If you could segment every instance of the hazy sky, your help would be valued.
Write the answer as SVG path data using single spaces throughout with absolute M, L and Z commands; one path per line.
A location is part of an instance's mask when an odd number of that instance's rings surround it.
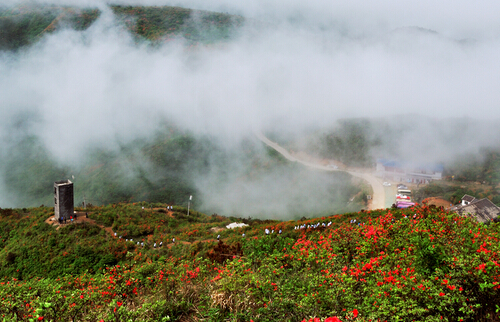
M 270 0 L 252 1 L 218 0 L 214 1 L 198 0 L 178 1 L 146 0 L 138 2 L 119 0 L 112 3 L 129 4 L 171 5 L 241 14 L 258 22 L 244 28 L 237 40 L 223 45 L 188 49 L 179 40 L 154 50 L 134 43 L 128 34 L 115 26 L 111 13 L 100 0 L 40 0 L 36 2 L 100 7 L 104 11 L 99 20 L 84 32 L 65 30 L 47 36 L 36 45 L 13 57 L 6 53 L 0 54 L 0 135 L 3 140 L 2 150 L 5 154 L 15 141 L 14 121 L 27 115 L 31 117 L 29 131 L 42 137 L 50 150 L 63 162 L 76 161 L 83 147 L 96 144 L 109 146 L 152 132 L 161 118 L 171 119 L 189 130 L 214 134 L 231 142 L 255 129 L 276 127 L 282 122 L 296 129 L 312 124 L 328 127 L 341 117 L 382 116 L 413 113 L 440 118 L 453 117 L 498 120 L 500 88 L 500 1 L 388 1 Z

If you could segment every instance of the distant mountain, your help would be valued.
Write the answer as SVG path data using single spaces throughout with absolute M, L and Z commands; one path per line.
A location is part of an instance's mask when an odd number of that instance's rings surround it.
M 78 9 L 69 7 L 49 6 L 37 6 L 21 6 L 10 9 L 0 9 L 0 50 L 16 50 L 24 46 L 32 44 L 48 33 L 50 33 L 62 28 L 71 28 L 77 30 L 86 30 L 99 16 L 101 12 L 97 9 Z
M 121 6 L 112 5 L 110 8 L 121 26 L 133 34 L 137 40 L 145 39 L 152 42 L 162 42 L 181 37 L 186 39 L 190 43 L 210 43 L 227 39 L 233 36 L 238 27 L 242 26 L 244 22 L 243 17 L 221 13 L 167 6 L 161 7 Z M 49 5 L 34 5 L 30 6 L 19 6 L 12 8 L 0 8 L 0 50 L 16 50 L 34 43 L 45 35 L 61 29 L 68 28 L 80 31 L 86 30 L 99 18 L 102 12 L 96 8 L 81 9 L 72 7 Z
M 390 37 L 401 35 L 417 37 L 435 37 L 445 39 L 452 42 L 462 45 L 470 45 L 475 44 L 478 40 L 471 38 L 465 38 L 461 39 L 449 38 L 439 33 L 438 31 L 426 28 L 415 26 L 408 26 L 404 27 L 400 27 L 393 30 L 387 35 Z

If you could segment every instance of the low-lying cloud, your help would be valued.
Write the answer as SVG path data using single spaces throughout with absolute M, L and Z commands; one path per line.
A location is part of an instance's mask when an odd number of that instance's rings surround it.
M 328 127 L 341 117 L 386 117 L 417 114 L 440 120 L 455 118 L 497 121 L 500 81 L 500 23 L 496 17 L 500 4 L 491 0 L 479 5 L 463 1 L 438 3 L 427 1 L 379 1 L 372 3 L 357 1 L 209 1 L 187 1 L 182 3 L 158 0 L 141 1 L 140 5 L 172 5 L 240 14 L 249 19 L 232 40 L 215 45 L 190 48 L 180 38 L 156 48 L 138 43 L 116 23 L 111 11 L 102 0 L 61 0 L 44 1 L 38 3 L 99 7 L 104 13 L 87 31 L 62 30 L 46 36 L 35 45 L 16 54 L 1 53 L 0 58 L 0 114 L 2 154 L 15 148 L 16 120 L 30 118 L 29 124 L 17 129 L 38 135 L 62 164 L 75 164 L 88 146 L 117 147 L 119 143 L 152 133 L 165 118 L 195 133 L 213 135 L 232 145 L 253 131 L 284 127 L 298 131 L 311 126 Z M 401 118 L 415 136 L 432 137 L 431 127 L 415 127 L 410 116 Z M 483 135 L 466 140 L 482 144 Z M 451 153 L 460 147 L 452 145 L 442 148 Z M 132 1 L 117 0 L 116 4 L 140 4 Z

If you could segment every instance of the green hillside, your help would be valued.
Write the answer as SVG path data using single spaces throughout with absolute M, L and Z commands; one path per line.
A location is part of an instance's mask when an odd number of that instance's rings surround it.
M 242 26 L 244 19 L 240 16 L 234 16 L 221 13 L 196 10 L 178 7 L 143 7 L 121 6 L 110 6 L 119 22 L 123 24 L 131 33 L 149 40 L 159 42 L 169 41 L 177 37 L 182 37 L 192 43 L 210 43 L 216 41 L 227 40 L 232 36 L 237 28 Z
M 466 193 L 479 199 L 487 198 L 497 205 L 500 205 L 500 150 L 493 148 L 484 148 L 478 153 L 473 155 L 469 154 L 457 157 L 453 162 L 447 165 L 445 173 L 445 178 L 441 181 L 437 181 L 416 190 L 414 195 L 419 202 L 428 197 L 441 197 L 453 204 L 458 204 Z
M 4 189 L 2 198 L 20 207 L 0 209 L 0 321 L 87 321 L 91 322 L 146 321 L 298 321 L 323 322 L 356 321 L 500 321 L 500 222 L 483 224 L 436 207 L 418 204 L 408 209 L 365 210 L 370 187 L 342 171 L 322 172 L 304 169 L 251 136 L 229 147 L 213 136 L 194 134 L 165 121 L 146 135 L 123 141 L 118 137 L 107 146 L 79 147 L 78 162 L 64 162 L 54 156 L 34 130 L 28 113 L 7 132 L 0 170 Z M 142 7 L 109 5 L 118 27 L 128 31 L 137 43 L 153 46 L 179 39 L 190 45 L 221 43 L 236 37 L 245 20 L 240 16 L 176 7 Z M 19 53 L 47 35 L 69 28 L 83 33 L 106 13 L 94 8 L 81 9 L 51 5 L 23 5 L 12 8 L 0 7 L 0 51 Z M 393 144 L 399 129 L 362 119 L 340 120 L 335 128 L 310 134 L 307 154 L 337 160 L 351 167 L 371 167 L 376 153 L 399 156 Z M 500 205 L 500 151 L 485 148 L 478 153 L 446 165 L 445 179 L 413 190 L 416 201 L 437 195 L 454 203 L 465 193 L 490 199 Z M 64 223 L 54 221 L 53 182 L 70 178 L 74 183 L 75 214 Z M 302 149 L 297 140 L 275 132 L 272 139 L 292 150 Z M 236 222 L 246 225 L 231 230 L 226 226 Z M 187 209 L 188 196 L 194 196 Z M 87 131 L 98 125 L 90 124 Z
M 414 129 L 404 123 L 372 118 L 353 118 L 339 120 L 329 129 L 315 129 L 300 137 L 275 133 L 267 134 L 275 140 L 290 150 L 300 151 L 304 150 L 309 154 L 321 158 L 337 160 L 350 167 L 359 167 L 374 168 L 376 157 L 398 160 L 413 161 L 414 156 L 405 157 L 399 149 L 404 146 L 400 139 L 405 131 Z M 443 179 L 414 189 L 413 197 L 419 202 L 430 197 L 438 197 L 443 198 L 453 204 L 459 203 L 464 194 L 472 195 L 478 198 L 487 198 L 500 207 L 500 148 L 495 146 L 486 146 L 476 149 L 472 152 L 466 150 L 462 153 L 457 150 L 452 152 L 455 157 L 444 162 Z M 462 137 L 463 127 L 443 128 L 449 138 L 450 142 L 435 143 L 436 146 L 443 145 L 445 150 L 454 145 L 459 146 L 463 144 Z M 429 152 L 424 149 L 417 149 L 424 156 Z M 428 157 L 432 160 L 435 156 L 431 153 Z M 479 124 L 470 125 L 479 129 Z
M 184 38 L 191 44 L 201 43 L 206 44 L 229 39 L 236 34 L 237 29 L 243 25 L 244 21 L 242 17 L 220 13 L 166 6 L 160 7 L 137 7 L 112 5 L 110 8 L 119 24 L 133 35 L 138 41 L 145 40 L 155 43 L 164 42 L 177 38 Z M 102 14 L 99 9 L 93 8 L 82 9 L 64 6 L 46 5 L 24 5 L 11 8 L 0 7 L 0 50 L 16 50 L 34 43 L 45 35 L 66 28 L 82 31 L 90 27 Z
M 224 229 L 225 225 L 241 219 L 207 215 L 180 207 L 170 210 L 163 204 L 132 203 L 89 208 L 90 219 L 86 222 L 50 225 L 45 222 L 52 214 L 52 208 L 2 209 L 0 221 L 1 258 L 0 313 L 5 321 L 195 321 L 301 321 L 315 318 L 320 321 L 410 321 L 493 321 L 499 319 L 498 310 L 500 273 L 499 240 L 500 225 L 496 223 L 485 225 L 429 207 L 354 213 L 296 221 L 274 221 L 244 220 L 249 226 L 232 230 Z
M 5 192 L 18 206 L 30 207 L 53 204 L 52 188 L 55 181 L 70 179 L 75 183 L 75 204 L 81 206 L 85 200 L 86 204 L 101 205 L 122 202 L 159 202 L 186 206 L 188 195 L 195 195 L 194 206 L 206 212 L 230 215 L 240 213 L 241 206 L 230 209 L 224 209 L 212 203 L 203 202 L 210 198 L 223 199 L 232 185 L 242 190 L 237 196 L 254 204 L 262 204 L 261 210 L 245 209 L 246 216 L 261 218 L 288 218 L 315 217 L 359 210 L 366 206 L 366 196 L 370 190 L 361 182 L 356 182 L 346 173 L 321 173 L 306 171 L 300 166 L 288 161 L 255 139 L 243 141 L 241 145 L 227 150 L 217 139 L 203 136 L 197 136 L 165 123 L 161 130 L 146 138 L 139 138 L 129 143 L 119 143 L 119 149 L 91 148 L 82 150 L 79 165 L 62 165 L 49 152 L 43 143 L 34 135 L 21 135 L 11 153 L 4 155 L 0 170 L 9 189 Z M 273 210 L 272 200 L 281 200 L 280 207 L 287 210 Z
M 48 6 L 23 6 L 7 9 L 0 7 L 0 50 L 16 50 L 20 48 L 34 43 L 47 33 L 51 33 L 61 28 L 69 27 L 78 30 L 85 30 L 99 17 L 100 13 L 98 9 L 84 9 L 82 10 L 68 7 Z

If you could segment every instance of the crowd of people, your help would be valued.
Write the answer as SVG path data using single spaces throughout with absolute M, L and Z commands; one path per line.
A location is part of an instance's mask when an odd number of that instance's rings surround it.
M 60 225 L 67 224 L 68 220 L 72 223 L 77 220 L 78 216 L 78 213 L 75 212 L 74 214 L 69 216 L 69 218 L 65 216 L 60 216 L 58 219 L 58 221 Z M 88 214 L 86 211 L 85 216 L 87 218 L 88 218 Z
M 71 224 L 74 221 L 76 221 L 78 214 L 76 213 L 74 213 L 74 215 L 69 216 L 69 218 L 62 216 L 61 215 L 58 219 L 60 225 L 65 224 L 67 224 L 67 220 L 69 219 Z
M 154 248 L 159 248 L 163 247 L 163 241 L 158 242 L 160 243 L 154 242 L 153 247 Z M 138 246 L 145 247 L 146 244 L 143 242 L 136 242 L 137 247 Z M 132 239 L 125 239 L 126 242 L 133 242 L 135 241 L 131 238 Z M 175 238 L 176 237 L 172 238 L 172 243 L 175 243 Z M 114 236 L 117 237 L 117 233 L 115 231 Z M 119 239 L 122 239 L 122 236 L 118 236 Z
M 327 224 L 323 223 L 309 224 L 304 224 L 297 226 L 295 226 L 294 230 L 306 229 L 310 229 L 325 228 L 331 226 L 332 222 L 331 221 Z

